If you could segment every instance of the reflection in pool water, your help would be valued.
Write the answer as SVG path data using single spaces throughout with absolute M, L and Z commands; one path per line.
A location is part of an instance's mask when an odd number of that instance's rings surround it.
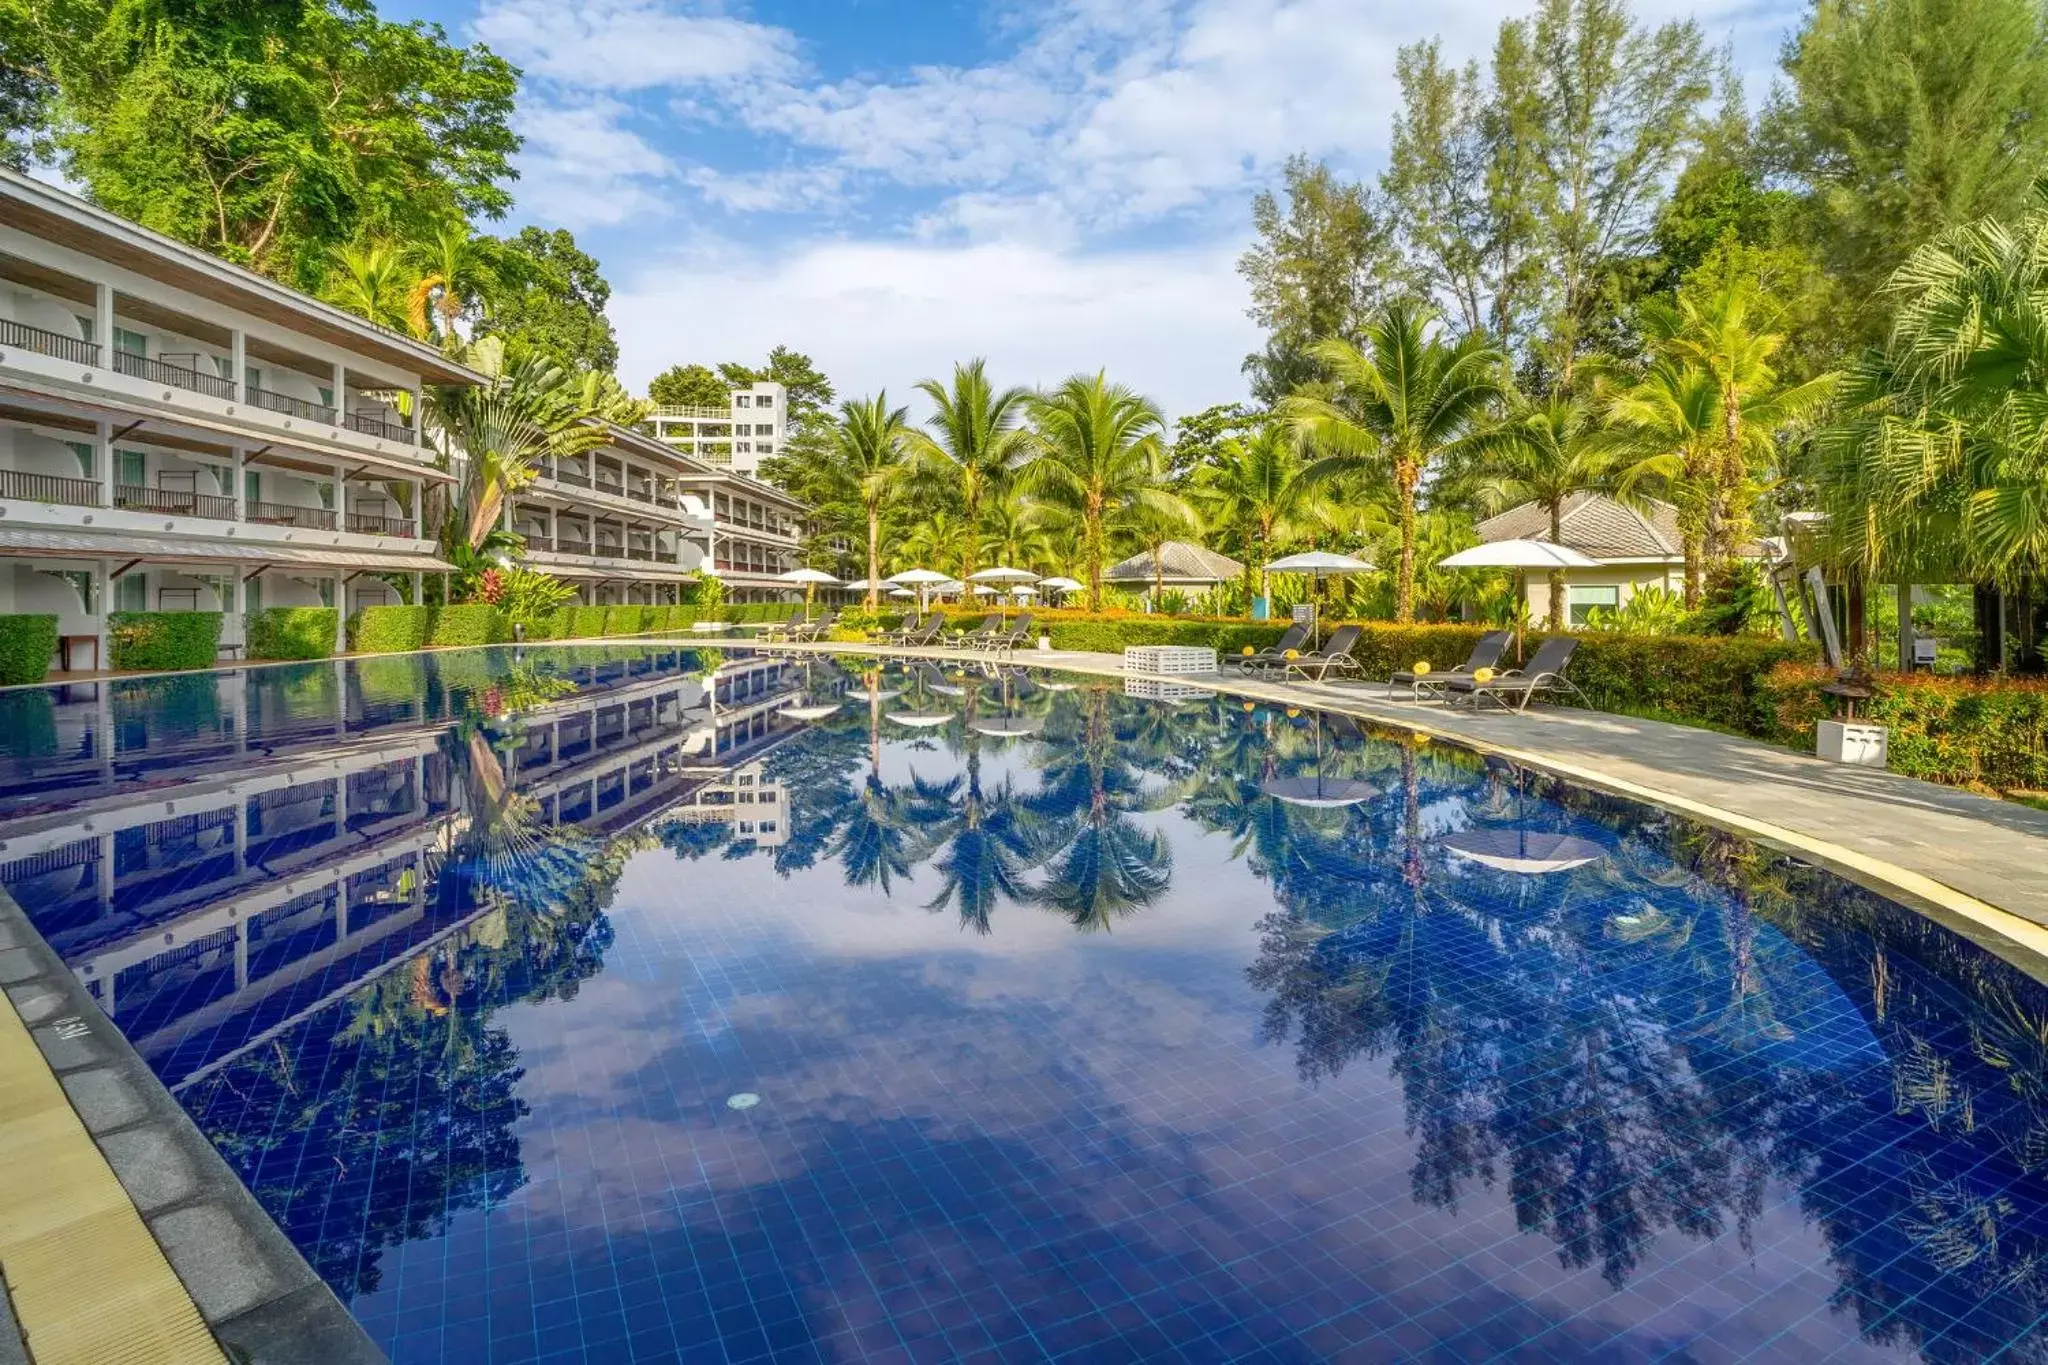
M 129 689 L 4 694 L 14 709 L 0 876 L 320 1271 L 397 1360 L 1104 1359 L 2041 1359 L 2048 1263 L 2042 1210 L 2048 993 L 2018 970 L 1899 906 L 1725 835 L 1448 748 L 1213 696 L 1141 701 L 1095 681 L 630 649 L 459 654 L 270 670 Z

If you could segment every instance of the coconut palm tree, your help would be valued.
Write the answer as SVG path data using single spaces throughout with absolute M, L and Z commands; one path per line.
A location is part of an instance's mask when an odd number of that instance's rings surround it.
M 1239 527 L 1246 559 L 1245 584 L 1247 595 L 1268 596 L 1268 578 L 1264 565 L 1272 559 L 1275 543 L 1299 530 L 1298 522 L 1317 500 L 1317 492 L 1301 479 L 1302 461 L 1282 425 L 1268 424 L 1247 437 L 1233 437 L 1221 443 L 1215 460 L 1196 471 L 1192 497 L 1206 509 L 1211 525 Z
M 1639 381 L 1610 398 L 1606 411 L 1614 453 L 1622 463 L 1616 477 L 1616 489 L 1629 498 L 1653 491 L 1677 508 L 1684 567 L 1684 599 L 1688 611 L 1698 608 L 1708 542 L 1719 537 L 1714 521 L 1717 440 L 1720 435 L 1719 390 L 1713 376 L 1703 368 L 1666 355 L 1653 362 Z
M 419 274 L 406 295 L 407 326 L 421 339 L 437 334 L 442 348 L 453 350 L 463 343 L 455 325 L 461 317 L 482 306 L 498 282 L 480 238 L 473 236 L 465 223 L 446 223 L 414 256 L 413 263 Z
M 1548 516 L 1550 540 L 1563 544 L 1562 515 L 1565 503 L 1579 493 L 1609 491 L 1617 481 L 1621 460 L 1602 423 L 1600 411 L 1591 399 L 1560 391 L 1541 401 L 1519 399 L 1501 422 L 1474 435 L 1471 450 L 1476 467 L 1465 489 L 1487 515 L 1528 502 L 1538 503 Z M 1548 583 L 1549 628 L 1561 631 L 1566 620 L 1563 570 L 1552 569 Z
M 410 330 L 408 298 L 415 276 L 403 253 L 389 241 L 373 240 L 335 248 L 331 253 L 331 266 L 321 292 L 324 298 L 379 325 L 401 332 Z
M 1024 487 L 1073 528 L 1086 574 L 1089 610 L 1098 610 L 1108 534 L 1137 513 L 1177 519 L 1190 528 L 1199 524 L 1186 502 L 1160 485 L 1164 461 L 1162 416 L 1155 404 L 1098 373 L 1092 376 L 1078 375 L 1031 402 L 1031 459 L 1022 476 Z
M 917 386 L 935 405 L 930 434 L 913 430 L 908 440 L 922 477 L 955 492 L 967 527 L 978 527 L 984 503 L 1008 481 L 1021 455 L 1024 435 L 1019 427 L 1031 395 L 1023 386 L 996 391 L 987 377 L 985 360 L 979 358 L 955 367 L 950 389 L 935 378 L 924 380 Z M 976 545 L 966 543 L 960 570 L 964 578 L 977 569 Z
M 1366 330 L 1362 347 L 1340 339 L 1324 340 L 1310 350 L 1330 379 L 1284 398 L 1279 410 L 1299 441 L 1317 456 L 1300 475 L 1311 488 L 1346 476 L 1390 477 L 1399 515 L 1400 553 L 1396 572 L 1395 616 L 1402 624 L 1413 621 L 1417 493 L 1426 471 L 1459 447 L 1501 395 L 1507 358 L 1475 335 L 1451 343 L 1437 334 L 1435 313 L 1425 305 L 1402 301 L 1389 304 Z
M 870 612 L 878 609 L 881 572 L 881 523 L 883 510 L 892 494 L 901 487 L 908 473 L 907 444 L 911 433 L 905 408 L 889 408 L 885 390 L 870 399 L 843 401 L 831 441 L 837 476 L 851 486 L 865 516 L 867 532 L 866 580 L 868 584 L 865 605 Z
M 1049 527 L 1045 510 L 1013 484 L 1002 489 L 983 507 L 979 535 L 979 557 L 990 562 L 1039 571 L 1055 564 L 1059 556 L 1053 535 Z

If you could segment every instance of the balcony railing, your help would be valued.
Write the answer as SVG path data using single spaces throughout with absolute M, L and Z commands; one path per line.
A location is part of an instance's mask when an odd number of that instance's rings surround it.
M 579 555 L 587 555 L 591 553 L 589 541 L 563 536 L 557 538 L 555 542 L 556 552 Z
M 336 524 L 335 513 L 330 509 L 261 502 L 248 504 L 246 511 L 246 520 L 255 523 L 293 527 L 306 529 L 333 530 Z
M 98 507 L 101 503 L 101 487 L 97 481 L 70 477 L 0 470 L 0 497 L 51 504 Z
M 100 346 L 60 333 L 9 320 L 0 320 L 0 346 L 11 346 L 85 365 L 100 364 Z
M 114 367 L 118 373 L 224 399 L 234 399 L 235 387 L 232 381 L 216 373 L 164 360 L 154 360 L 128 352 L 116 351 L 114 355 Z
M 410 520 L 376 514 L 350 513 L 347 519 L 347 530 L 358 533 L 407 537 L 414 537 L 414 526 Z
M 619 482 L 605 478 L 601 473 L 594 482 L 594 486 L 597 491 L 620 497 L 625 496 L 623 487 Z
M 351 430 L 375 437 L 409 444 L 413 442 L 413 431 L 411 427 L 370 414 L 359 412 L 349 412 L 346 418 L 346 425 Z
M 558 482 L 578 487 L 589 488 L 592 484 L 586 474 L 566 466 L 561 466 L 556 469 L 552 477 Z
M 626 552 L 627 559 L 653 562 L 658 558 L 656 551 L 650 547 L 630 547 Z
M 250 385 L 247 390 L 245 401 L 264 409 L 307 420 L 332 424 L 336 414 L 336 408 Z
M 197 516 L 217 520 L 234 520 L 234 502 L 232 498 L 180 490 L 166 489 L 127 484 L 116 484 L 114 502 L 117 508 L 161 514 Z

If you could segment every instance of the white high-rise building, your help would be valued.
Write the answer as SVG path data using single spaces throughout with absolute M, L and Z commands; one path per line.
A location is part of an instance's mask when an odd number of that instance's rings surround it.
M 745 474 L 756 473 L 763 459 L 781 452 L 787 435 L 786 390 L 782 384 L 763 381 L 732 392 L 727 408 L 670 405 L 658 408 L 649 421 L 655 437 L 711 465 Z

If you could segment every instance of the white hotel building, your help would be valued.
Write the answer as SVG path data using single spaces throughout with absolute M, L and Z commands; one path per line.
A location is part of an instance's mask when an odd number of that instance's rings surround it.
M 400 599 L 383 576 L 447 570 L 420 519 L 427 485 L 452 482 L 417 436 L 421 387 L 478 383 L 481 377 L 425 345 L 136 225 L 49 185 L 0 170 L 0 613 L 55 613 L 70 664 L 106 663 L 108 613 L 127 610 L 223 611 L 223 646 L 242 643 L 244 613 L 270 606 L 337 606 L 342 614 Z M 535 562 L 577 580 L 586 601 L 672 601 L 682 582 L 708 559 L 744 597 L 783 595 L 772 574 L 793 566 L 801 506 L 778 491 L 637 433 L 619 432 L 617 444 L 576 468 L 549 471 L 520 498 L 552 532 L 530 544 Z
M 787 436 L 786 415 L 787 393 L 783 384 L 759 382 L 731 393 L 727 408 L 673 405 L 657 407 L 648 424 L 656 438 L 708 465 L 746 475 L 756 474 L 763 459 L 781 451 Z

